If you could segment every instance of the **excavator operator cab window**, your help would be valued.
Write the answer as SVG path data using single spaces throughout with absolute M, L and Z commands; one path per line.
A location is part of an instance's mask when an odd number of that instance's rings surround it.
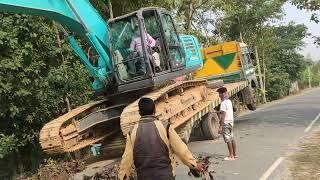
M 155 41 L 155 45 L 151 47 L 147 47 L 148 49 L 147 48 L 148 53 L 151 55 L 151 65 L 155 74 L 160 72 L 167 71 L 169 68 L 169 63 L 166 58 L 165 60 L 166 55 L 163 36 L 161 36 L 161 31 L 160 29 L 161 25 L 158 17 L 155 10 L 148 10 L 143 12 L 143 17 L 145 26 L 145 30 Z
M 165 39 L 167 45 L 169 57 L 171 61 L 170 60 L 172 69 L 178 68 L 184 66 L 184 59 L 182 54 L 183 50 L 177 33 L 171 16 L 168 14 L 161 14 L 161 20 L 163 28 Z
M 114 64 L 117 71 L 121 80 L 126 81 L 143 77 L 145 77 L 147 73 L 147 64 L 145 63 L 142 42 L 141 43 L 142 37 L 140 31 L 138 20 L 137 16 L 133 15 L 116 21 L 111 23 L 110 22 L 111 34 L 111 38 L 113 53 Z

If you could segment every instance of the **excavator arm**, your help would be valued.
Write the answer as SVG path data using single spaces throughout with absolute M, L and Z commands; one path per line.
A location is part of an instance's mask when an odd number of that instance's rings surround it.
M 73 36 L 69 34 L 65 31 L 68 41 L 72 48 L 82 61 L 94 79 L 93 88 L 95 91 L 99 91 L 105 88 L 106 80 L 108 77 L 112 76 L 113 72 L 112 64 L 108 54 L 109 52 L 109 41 L 107 24 L 102 18 L 94 7 L 90 4 L 89 0 L 27 0 L 0 0 L 0 12 L 9 13 L 16 13 L 40 16 L 46 17 L 60 23 L 62 26 L 70 31 L 78 34 L 85 38 L 88 42 L 96 51 L 99 56 L 98 67 L 93 66 Z

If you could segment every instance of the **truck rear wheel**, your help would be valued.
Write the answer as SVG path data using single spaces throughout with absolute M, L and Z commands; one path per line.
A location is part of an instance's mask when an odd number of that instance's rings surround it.
M 251 87 L 246 87 L 244 90 L 245 95 L 246 99 L 246 105 L 248 109 L 252 111 L 256 110 L 256 96 L 255 89 L 254 89 Z
M 212 140 L 216 139 L 220 136 L 218 132 L 219 126 L 219 118 L 217 114 L 212 112 L 207 114 L 203 117 L 201 126 L 203 133 L 205 139 L 208 140 Z
M 238 96 L 236 95 L 231 99 L 233 107 L 234 117 L 238 117 L 238 116 L 240 113 L 240 101 Z
M 209 112 L 201 118 L 200 123 L 197 127 L 194 128 L 191 135 L 191 139 L 192 141 L 203 140 L 211 140 L 215 139 L 219 137 L 218 131 L 219 125 L 219 119 L 217 113 Z

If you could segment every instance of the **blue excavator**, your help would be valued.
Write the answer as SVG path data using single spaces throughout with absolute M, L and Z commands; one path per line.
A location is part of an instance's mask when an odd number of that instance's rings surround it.
M 205 98 L 205 81 L 197 80 L 191 80 L 173 81 L 177 78 L 191 73 L 202 67 L 202 62 L 198 40 L 192 35 L 179 35 L 172 17 L 169 12 L 161 8 L 149 7 L 118 17 L 110 19 L 106 22 L 88 0 L 0 0 L 0 13 L 16 13 L 46 17 L 59 23 L 61 31 L 63 31 L 71 47 L 90 73 L 94 95 L 103 96 L 102 100 L 81 106 L 45 124 L 40 133 L 40 145 L 47 154 L 58 154 L 79 151 L 102 141 L 109 143 L 111 153 L 118 144 L 114 139 L 123 140 L 125 135 L 134 124 L 138 122 L 139 118 L 137 106 L 137 100 L 143 96 L 151 97 L 157 103 L 157 117 L 165 122 L 176 119 L 184 121 L 183 115 L 188 111 L 192 111 L 201 98 Z M 78 35 L 90 45 L 89 49 L 84 51 L 79 44 L 74 35 Z M 164 105 L 175 103 L 175 108 L 169 108 Z M 190 93 L 195 94 L 190 97 Z

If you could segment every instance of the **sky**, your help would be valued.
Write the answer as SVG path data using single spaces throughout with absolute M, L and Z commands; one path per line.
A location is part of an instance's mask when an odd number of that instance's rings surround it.
M 286 14 L 284 18 L 281 22 L 282 23 L 287 23 L 291 21 L 293 21 L 299 24 L 305 24 L 308 28 L 308 32 L 312 34 L 311 37 L 306 38 L 304 39 L 305 43 L 305 47 L 302 49 L 301 53 L 306 57 L 310 55 L 310 57 L 314 60 L 320 60 L 320 48 L 313 44 L 313 40 L 312 36 L 320 36 L 320 24 L 316 24 L 315 22 L 310 21 L 310 18 L 312 13 L 305 10 L 300 10 L 298 9 L 294 6 L 288 3 L 286 3 L 283 8 L 285 14 Z

